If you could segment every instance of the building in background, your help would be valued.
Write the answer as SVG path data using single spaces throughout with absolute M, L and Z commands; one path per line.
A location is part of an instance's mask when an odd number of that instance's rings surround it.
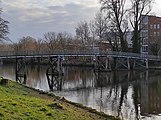
M 141 30 L 140 34 L 141 40 L 141 54 L 152 54 L 151 46 L 154 45 L 155 45 L 155 43 L 159 45 L 161 44 L 161 17 L 154 16 L 148 15 L 144 16 L 146 15 L 142 15 L 141 22 L 141 26 L 140 24 Z M 160 51 L 158 48 L 158 52 Z

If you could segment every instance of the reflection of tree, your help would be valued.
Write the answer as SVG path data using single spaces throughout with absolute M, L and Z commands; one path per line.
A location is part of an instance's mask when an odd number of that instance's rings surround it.
M 36 66 L 32 65 L 27 67 L 30 69 L 27 69 L 27 73 L 28 75 L 27 80 L 27 84 L 29 84 L 35 86 L 37 85 L 38 80 L 40 80 L 40 73 L 41 69 L 40 66 Z
M 66 91 L 70 90 L 68 91 L 74 91 L 76 92 L 76 96 L 78 96 L 79 100 L 78 102 L 80 102 L 81 100 L 82 104 L 83 104 L 88 106 L 89 104 L 91 89 L 88 87 L 91 87 L 93 84 L 93 79 L 91 81 L 91 78 L 93 78 L 93 73 L 92 75 L 91 68 L 75 67 L 65 67 L 66 70 L 65 83 L 63 87 L 64 90 Z
M 31 86 L 35 88 L 43 89 L 48 90 L 48 84 L 47 86 L 46 81 L 47 83 L 45 75 L 45 71 L 47 67 L 45 66 L 32 65 L 28 65 L 27 68 L 27 85 Z
M 147 77 L 146 78 L 146 79 L 142 80 L 141 85 L 141 91 L 140 89 L 141 98 L 140 96 L 141 105 L 140 114 L 144 116 L 146 116 L 150 114 L 155 115 L 160 114 L 161 112 L 161 91 L 160 93 L 161 89 L 160 77 L 160 72 L 156 71 L 152 71 L 148 72 L 148 70 L 145 75 L 146 76 L 148 75 L 149 72 L 149 76 L 147 80 Z
M 114 116 L 116 113 L 115 114 L 116 110 L 119 117 L 126 118 L 130 119 L 131 117 L 136 119 L 139 120 L 141 116 L 145 116 L 151 114 L 156 114 L 161 113 L 161 109 L 160 108 L 161 104 L 160 99 L 161 101 L 161 89 L 160 74 L 161 72 L 157 72 L 151 71 L 153 72 L 145 71 L 134 71 L 126 72 L 112 71 L 109 79 L 108 80 L 106 76 L 105 78 L 105 74 L 100 72 L 96 74 L 97 79 L 96 84 L 100 89 L 99 95 L 100 97 L 96 104 L 100 106 L 100 111 L 105 111 L 107 108 L 114 112 Z M 107 94 L 106 92 L 107 97 L 105 99 L 104 96 L 104 87 L 108 87 Z M 132 92 L 132 96 L 126 96 L 129 95 L 129 87 L 132 91 L 130 93 Z M 129 105 L 133 105 L 130 107 L 129 109 Z M 109 104 L 111 105 L 107 105 L 107 103 Z
M 82 77 L 82 86 L 86 87 L 87 85 L 86 86 L 86 81 L 87 75 L 86 77 L 87 73 L 86 75 L 87 71 L 86 73 L 82 68 L 80 72 L 80 73 Z
M 4 78 L 15 80 L 15 68 L 16 70 L 15 66 L 11 65 L 5 65 L 5 67 L 1 66 L 3 67 L 0 67 L 0 72 L 1 76 L 6 77 Z
M 102 72 L 98 71 L 94 71 L 95 76 L 96 80 L 95 81 L 95 85 L 96 87 L 100 87 L 101 88 L 100 93 L 100 97 L 97 101 L 98 106 L 100 106 L 100 111 L 102 111 L 103 105 L 102 96 L 103 92 L 102 89 L 104 85 L 107 85 L 103 83 L 105 80 L 105 78 Z
M 77 93 L 78 96 L 82 96 L 80 97 L 80 101 L 83 101 L 83 105 L 84 103 L 87 107 L 89 104 L 89 102 L 90 98 L 89 100 L 90 96 L 91 90 L 87 88 L 88 89 L 82 90 L 78 90 Z
M 114 96 L 112 102 L 112 107 L 113 109 L 116 104 L 117 104 L 117 100 L 119 96 L 119 87 L 118 82 L 119 84 L 119 78 L 116 71 L 114 71 L 113 74 L 112 79 L 113 77 L 113 80 L 111 84 L 110 93 L 108 96 L 108 97 L 112 97 L 113 94 Z M 111 93 L 114 92 L 114 94 Z
M 124 84 L 121 84 L 121 92 L 119 106 L 118 111 L 118 115 L 119 117 L 122 109 L 123 102 L 125 102 L 126 101 L 127 103 L 127 95 L 129 84 L 129 72 L 127 72 L 127 74 L 122 77 L 122 81 L 124 81 Z
M 98 71 L 94 71 L 95 79 L 95 87 L 104 87 L 110 84 L 109 81 L 110 83 L 110 74 L 109 74 L 102 72 Z
M 124 102 L 125 98 L 127 102 L 127 98 L 128 86 L 129 88 L 128 84 L 125 85 L 121 85 L 121 92 L 119 106 L 118 111 L 118 115 L 119 117 L 122 109 L 123 100 Z
M 88 89 L 88 88 L 93 86 L 93 73 L 92 73 L 90 68 L 83 69 L 85 68 L 71 67 L 69 68 L 70 67 L 66 67 L 69 69 L 65 69 L 67 70 L 66 73 L 65 80 L 65 84 L 64 89 L 71 89 L 69 90 L 77 89 L 77 90 L 81 89 L 85 88 L 83 89 Z
M 107 93 L 108 102 L 111 101 L 111 106 L 112 110 L 117 111 L 117 116 L 122 117 L 124 120 L 125 114 L 123 109 L 129 105 L 128 97 L 129 97 L 131 96 L 127 96 L 130 83 L 131 82 L 133 82 L 132 75 L 134 74 L 131 72 L 127 72 L 113 71 L 112 74 L 111 79 L 112 79 L 110 83 L 109 90 L 108 95 Z M 130 110 L 129 112 L 127 108 L 127 112 L 130 113 Z
M 136 119 L 141 119 L 140 116 L 146 116 L 150 114 L 159 114 L 161 112 L 160 109 L 160 105 L 161 105 L 160 101 L 161 97 L 160 90 L 160 82 L 158 82 L 158 77 L 160 81 L 160 73 L 159 75 L 157 71 L 145 71 L 140 73 L 140 77 L 138 79 L 139 82 L 135 83 L 133 87 L 133 103 L 135 107 L 135 111 Z M 158 108 L 159 106 L 159 110 Z
M 112 82 L 110 92 L 108 96 L 109 97 L 113 94 L 111 94 L 113 90 L 115 94 L 114 93 L 114 98 L 112 104 L 113 102 L 112 106 L 114 107 L 117 103 L 118 99 L 119 100 L 118 115 L 119 117 L 121 114 L 123 102 L 127 101 L 127 94 L 129 85 L 128 84 L 128 80 L 129 82 L 128 78 L 128 76 L 129 78 L 128 73 L 124 74 L 120 74 L 118 71 L 114 71 L 113 74 L 113 84 Z M 121 91 L 119 91 L 119 83 L 122 82 L 123 80 L 123 82 L 120 87 Z
M 139 96 L 140 90 L 140 86 L 136 85 L 134 85 L 133 88 L 133 101 L 135 109 L 136 119 L 138 120 L 139 118 L 139 105 L 138 107 L 139 103 Z

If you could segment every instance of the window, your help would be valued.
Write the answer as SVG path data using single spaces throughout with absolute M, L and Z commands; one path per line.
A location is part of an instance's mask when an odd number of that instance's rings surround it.
M 147 24 L 148 22 L 148 16 L 141 15 L 143 16 L 141 16 L 142 24 Z
M 148 46 L 143 46 L 142 52 L 143 51 L 144 52 L 148 52 Z
M 156 24 L 154 24 L 154 29 L 156 29 Z
M 142 45 L 147 45 L 148 38 L 143 38 Z
M 160 36 L 160 34 L 161 33 L 157 32 L 157 36 Z
M 150 32 L 150 36 L 153 36 L 153 32 Z
M 142 27 L 143 30 L 147 30 L 148 29 L 148 25 L 147 24 L 143 24 Z
M 153 29 L 153 25 L 150 25 L 150 29 Z
M 157 29 L 160 29 L 160 24 L 157 24 Z
M 142 37 L 145 38 L 143 37 L 148 37 L 148 31 L 146 30 L 142 30 L 141 37 Z
M 154 32 L 154 36 L 156 36 L 156 32 Z
M 147 53 L 148 49 L 148 46 L 145 46 L 145 50 Z

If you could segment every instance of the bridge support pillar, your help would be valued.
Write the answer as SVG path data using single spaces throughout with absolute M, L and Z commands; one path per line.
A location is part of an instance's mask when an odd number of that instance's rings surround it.
M 133 69 L 144 68 L 144 69 L 148 69 L 149 67 L 148 63 L 148 59 L 133 59 Z
M 136 64 L 135 60 L 133 60 L 133 70 L 135 68 Z
M 111 68 L 110 59 L 108 55 L 106 58 L 106 61 L 105 66 L 106 70 L 111 70 Z
M 115 69 L 126 69 L 130 70 L 131 69 L 130 62 L 130 58 L 114 58 L 115 60 Z
M 26 84 L 26 78 L 27 80 L 26 71 L 26 63 L 24 58 L 16 58 L 16 71 L 15 69 L 16 77 L 16 81 L 22 83 L 22 84 Z
M 62 88 L 62 80 L 63 76 L 62 63 L 62 58 L 59 56 L 55 56 L 57 57 L 50 57 L 49 60 L 49 65 L 50 65 L 46 72 L 46 75 L 48 82 L 49 87 L 52 92 L 54 90 L 54 86 L 57 90 L 61 90 Z
M 95 65 L 94 63 L 95 69 L 94 67 L 95 71 L 111 71 L 111 66 L 109 58 L 109 56 L 103 57 L 101 58 L 100 56 L 96 56 L 94 60 L 95 60 Z
M 150 68 L 149 67 L 147 58 L 145 61 L 146 63 L 146 69 Z
M 131 59 L 127 58 L 127 66 L 128 70 L 132 69 L 130 67 L 130 60 Z

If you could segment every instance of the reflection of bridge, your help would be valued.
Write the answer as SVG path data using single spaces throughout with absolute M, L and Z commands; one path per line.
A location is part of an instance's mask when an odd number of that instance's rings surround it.
M 48 59 L 50 67 L 48 68 L 46 73 L 47 77 L 51 83 L 51 84 L 55 84 L 52 81 L 62 75 L 62 64 L 63 60 L 69 57 L 90 57 L 91 59 L 91 63 L 94 63 L 95 69 L 100 70 L 107 70 L 107 71 L 111 70 L 111 60 L 114 69 L 128 69 L 128 70 L 137 68 L 139 67 L 148 69 L 149 68 L 148 63 L 148 61 L 161 61 L 161 58 L 157 56 L 144 55 L 140 54 L 133 53 L 119 52 L 109 51 L 105 51 L 95 52 L 91 50 L 79 51 L 72 51 L 69 50 L 65 51 L 36 51 L 38 52 L 32 51 L 19 51 L 13 52 L 6 51 L 0 52 L 0 59 L 16 59 L 16 80 L 20 80 L 22 77 L 25 81 L 26 76 L 25 72 L 26 66 L 25 59 L 28 58 L 50 58 Z

